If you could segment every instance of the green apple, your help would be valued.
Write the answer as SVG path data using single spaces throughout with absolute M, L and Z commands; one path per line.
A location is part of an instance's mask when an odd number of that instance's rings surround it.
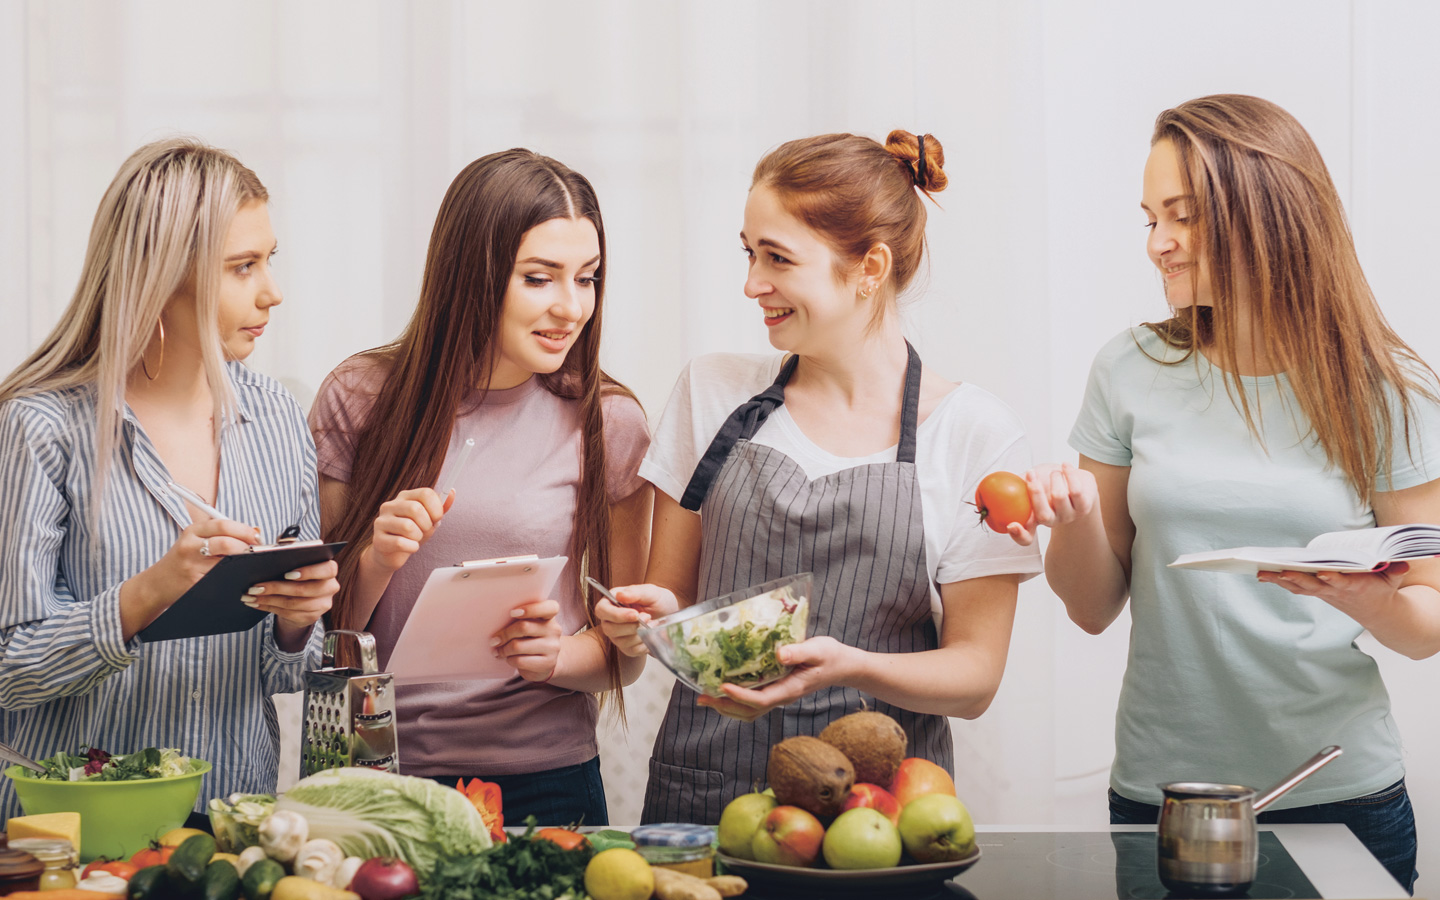
M 748 793 L 740 796 L 731 801 L 722 812 L 718 829 L 719 851 L 730 856 L 753 861 L 752 840 L 766 816 L 778 805 L 774 796 L 761 793 Z
M 920 863 L 940 862 L 960 859 L 971 853 L 974 847 L 975 830 L 971 817 L 961 801 L 948 794 L 939 793 L 920 796 L 904 806 L 901 812 L 898 827 L 906 851 Z
M 902 840 L 896 825 L 884 814 L 873 808 L 857 807 L 841 813 L 825 833 L 822 850 L 826 862 L 832 869 L 871 869 L 892 867 L 898 864 L 902 854 Z

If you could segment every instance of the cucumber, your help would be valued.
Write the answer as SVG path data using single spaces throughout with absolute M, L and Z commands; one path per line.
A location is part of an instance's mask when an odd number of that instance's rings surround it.
M 206 868 L 216 851 L 215 839 L 209 834 L 196 834 L 186 839 L 172 854 L 166 866 L 169 881 L 179 895 L 189 894 L 197 891 L 205 877 Z
M 241 882 L 244 896 L 248 900 L 268 900 L 278 881 L 286 875 L 284 869 L 277 861 L 266 858 L 253 863 L 247 870 Z
M 126 895 L 129 900 L 158 900 L 168 894 L 168 882 L 165 865 L 155 865 L 140 870 L 129 879 Z
M 207 866 L 201 888 L 201 900 L 237 900 L 240 894 L 241 886 L 239 874 L 232 863 L 223 859 L 217 859 Z

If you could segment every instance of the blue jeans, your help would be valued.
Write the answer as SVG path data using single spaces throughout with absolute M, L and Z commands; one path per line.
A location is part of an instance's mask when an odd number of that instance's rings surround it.
M 1402 780 L 1374 794 L 1343 801 L 1259 813 L 1257 819 L 1260 824 L 1344 823 L 1411 895 L 1418 874 L 1415 868 L 1417 845 L 1414 815 L 1405 785 Z M 1109 790 L 1110 824 L 1157 824 L 1161 807 L 1129 799 Z
M 538 826 L 608 825 L 608 814 L 598 756 L 584 763 L 539 772 L 510 775 L 430 775 L 424 776 L 452 788 L 462 778 L 467 785 L 472 778 L 498 784 L 501 790 L 503 819 L 507 826 L 521 826 L 528 815 L 535 815 Z

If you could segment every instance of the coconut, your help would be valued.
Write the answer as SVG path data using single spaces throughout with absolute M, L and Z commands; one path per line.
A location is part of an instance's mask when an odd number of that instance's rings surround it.
M 820 734 L 820 740 L 838 749 L 853 765 L 856 782 L 873 784 L 888 788 L 895 776 L 907 750 L 907 737 L 902 727 L 892 718 L 882 713 L 871 711 L 862 711 L 847 715 L 830 723 Z
M 768 769 L 769 784 L 779 804 L 797 806 L 821 818 L 833 817 L 841 812 L 843 803 L 855 780 L 855 772 L 849 760 L 835 747 L 814 737 L 798 736 L 781 741 L 771 748 Z

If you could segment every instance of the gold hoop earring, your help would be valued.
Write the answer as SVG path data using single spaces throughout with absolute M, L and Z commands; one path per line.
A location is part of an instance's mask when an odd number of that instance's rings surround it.
M 160 348 L 160 357 L 157 363 L 157 368 L 154 374 L 149 371 L 143 351 L 141 361 L 142 365 L 142 369 L 148 380 L 153 381 L 157 377 L 163 365 L 165 341 L 165 333 L 163 325 L 163 320 L 157 320 L 161 347 Z

